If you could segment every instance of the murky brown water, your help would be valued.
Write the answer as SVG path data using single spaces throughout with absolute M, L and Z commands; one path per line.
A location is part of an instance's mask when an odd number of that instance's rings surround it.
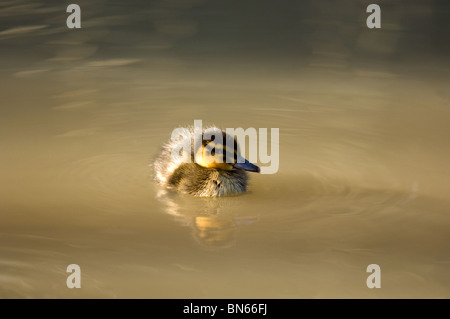
M 383 14 L 387 27 L 377 31 L 364 29 L 365 10 L 346 2 L 341 9 L 310 2 L 291 11 L 288 4 L 270 12 L 271 4 L 233 10 L 237 3 L 190 1 L 161 1 L 139 7 L 82 3 L 82 30 L 67 30 L 65 6 L 17 0 L 1 4 L 0 61 L 1 82 L 0 135 L 0 297 L 7 298 L 364 298 L 450 298 L 450 148 L 450 112 L 449 69 L 445 32 L 430 37 L 431 32 L 442 29 L 443 11 L 429 4 L 413 5 L 407 11 L 390 2 Z M 276 175 L 251 175 L 249 192 L 241 196 L 216 199 L 191 198 L 174 194 L 159 198 L 150 165 L 160 146 L 177 126 L 192 125 L 196 119 L 223 127 L 279 128 L 280 168 Z M 66 266 L 77 263 L 81 267 L 82 289 L 66 288 Z M 381 289 L 369 289 L 366 285 L 368 264 L 381 266 Z

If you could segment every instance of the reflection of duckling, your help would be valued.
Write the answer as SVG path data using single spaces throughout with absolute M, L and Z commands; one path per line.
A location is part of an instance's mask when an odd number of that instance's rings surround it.
M 165 213 L 173 217 L 180 226 L 191 228 L 193 240 L 203 248 L 210 250 L 219 250 L 229 248 L 235 245 L 239 231 L 245 230 L 246 226 L 259 222 L 259 216 L 247 215 L 242 216 L 240 208 L 242 203 L 243 198 L 234 196 L 223 197 L 219 198 L 196 198 L 188 196 L 177 196 L 173 193 L 161 189 L 157 197 L 165 206 Z
M 193 221 L 194 237 L 197 241 L 205 247 L 214 248 L 225 248 L 230 247 L 234 244 L 235 240 L 236 232 L 236 224 L 233 218 L 226 216 L 197 216 Z
M 181 129 L 181 138 L 177 140 L 172 140 L 165 144 L 161 152 L 156 159 L 154 165 L 157 181 L 163 186 L 169 189 L 173 189 L 196 196 L 211 197 L 224 196 L 239 193 L 246 191 L 248 177 L 246 171 L 259 172 L 259 168 L 240 156 L 237 140 L 216 127 L 211 127 L 197 133 L 194 129 Z M 195 145 L 197 140 L 202 142 Z M 212 135 L 216 138 L 211 139 Z

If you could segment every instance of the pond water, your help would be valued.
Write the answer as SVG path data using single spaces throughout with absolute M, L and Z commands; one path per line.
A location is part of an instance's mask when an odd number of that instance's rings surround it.
M 443 11 L 429 4 L 417 4 L 405 9 L 391 2 L 383 13 L 385 27 L 377 31 L 365 28 L 365 9 L 346 2 L 334 9 L 332 2 L 275 5 L 269 2 L 254 3 L 189 1 L 119 2 L 77 2 L 82 9 L 82 29 L 68 30 L 64 5 L 15 0 L 1 3 L 0 60 L 0 144 L 0 298 L 450 298 L 450 163 L 450 107 L 448 43 L 445 32 L 429 35 L 444 26 Z M 197 198 L 170 193 L 162 197 L 153 179 L 152 161 L 175 127 L 193 125 L 195 120 L 225 128 L 279 128 L 279 171 L 274 174 L 250 174 L 249 192 L 238 196 L 219 198 Z M 67 289 L 67 265 L 80 265 L 82 289 Z M 370 263 L 381 267 L 381 289 L 369 289 L 366 284 Z

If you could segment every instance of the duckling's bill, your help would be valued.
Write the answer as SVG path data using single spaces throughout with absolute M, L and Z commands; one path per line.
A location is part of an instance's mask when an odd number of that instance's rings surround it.
M 246 159 L 242 159 L 245 161 L 242 163 L 236 162 L 233 167 L 239 169 L 240 169 L 247 171 L 260 173 L 260 168 L 257 166 L 251 163 Z

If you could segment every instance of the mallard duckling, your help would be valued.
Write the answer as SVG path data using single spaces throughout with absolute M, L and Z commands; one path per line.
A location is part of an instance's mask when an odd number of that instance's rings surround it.
M 196 131 L 192 128 L 186 128 L 178 129 L 180 139 L 172 140 L 165 144 L 154 162 L 155 176 L 156 181 L 165 188 L 177 190 L 183 193 L 204 197 L 214 197 L 225 196 L 245 192 L 247 188 L 248 177 L 246 171 L 259 172 L 259 167 L 240 156 L 238 141 L 215 126 Z

